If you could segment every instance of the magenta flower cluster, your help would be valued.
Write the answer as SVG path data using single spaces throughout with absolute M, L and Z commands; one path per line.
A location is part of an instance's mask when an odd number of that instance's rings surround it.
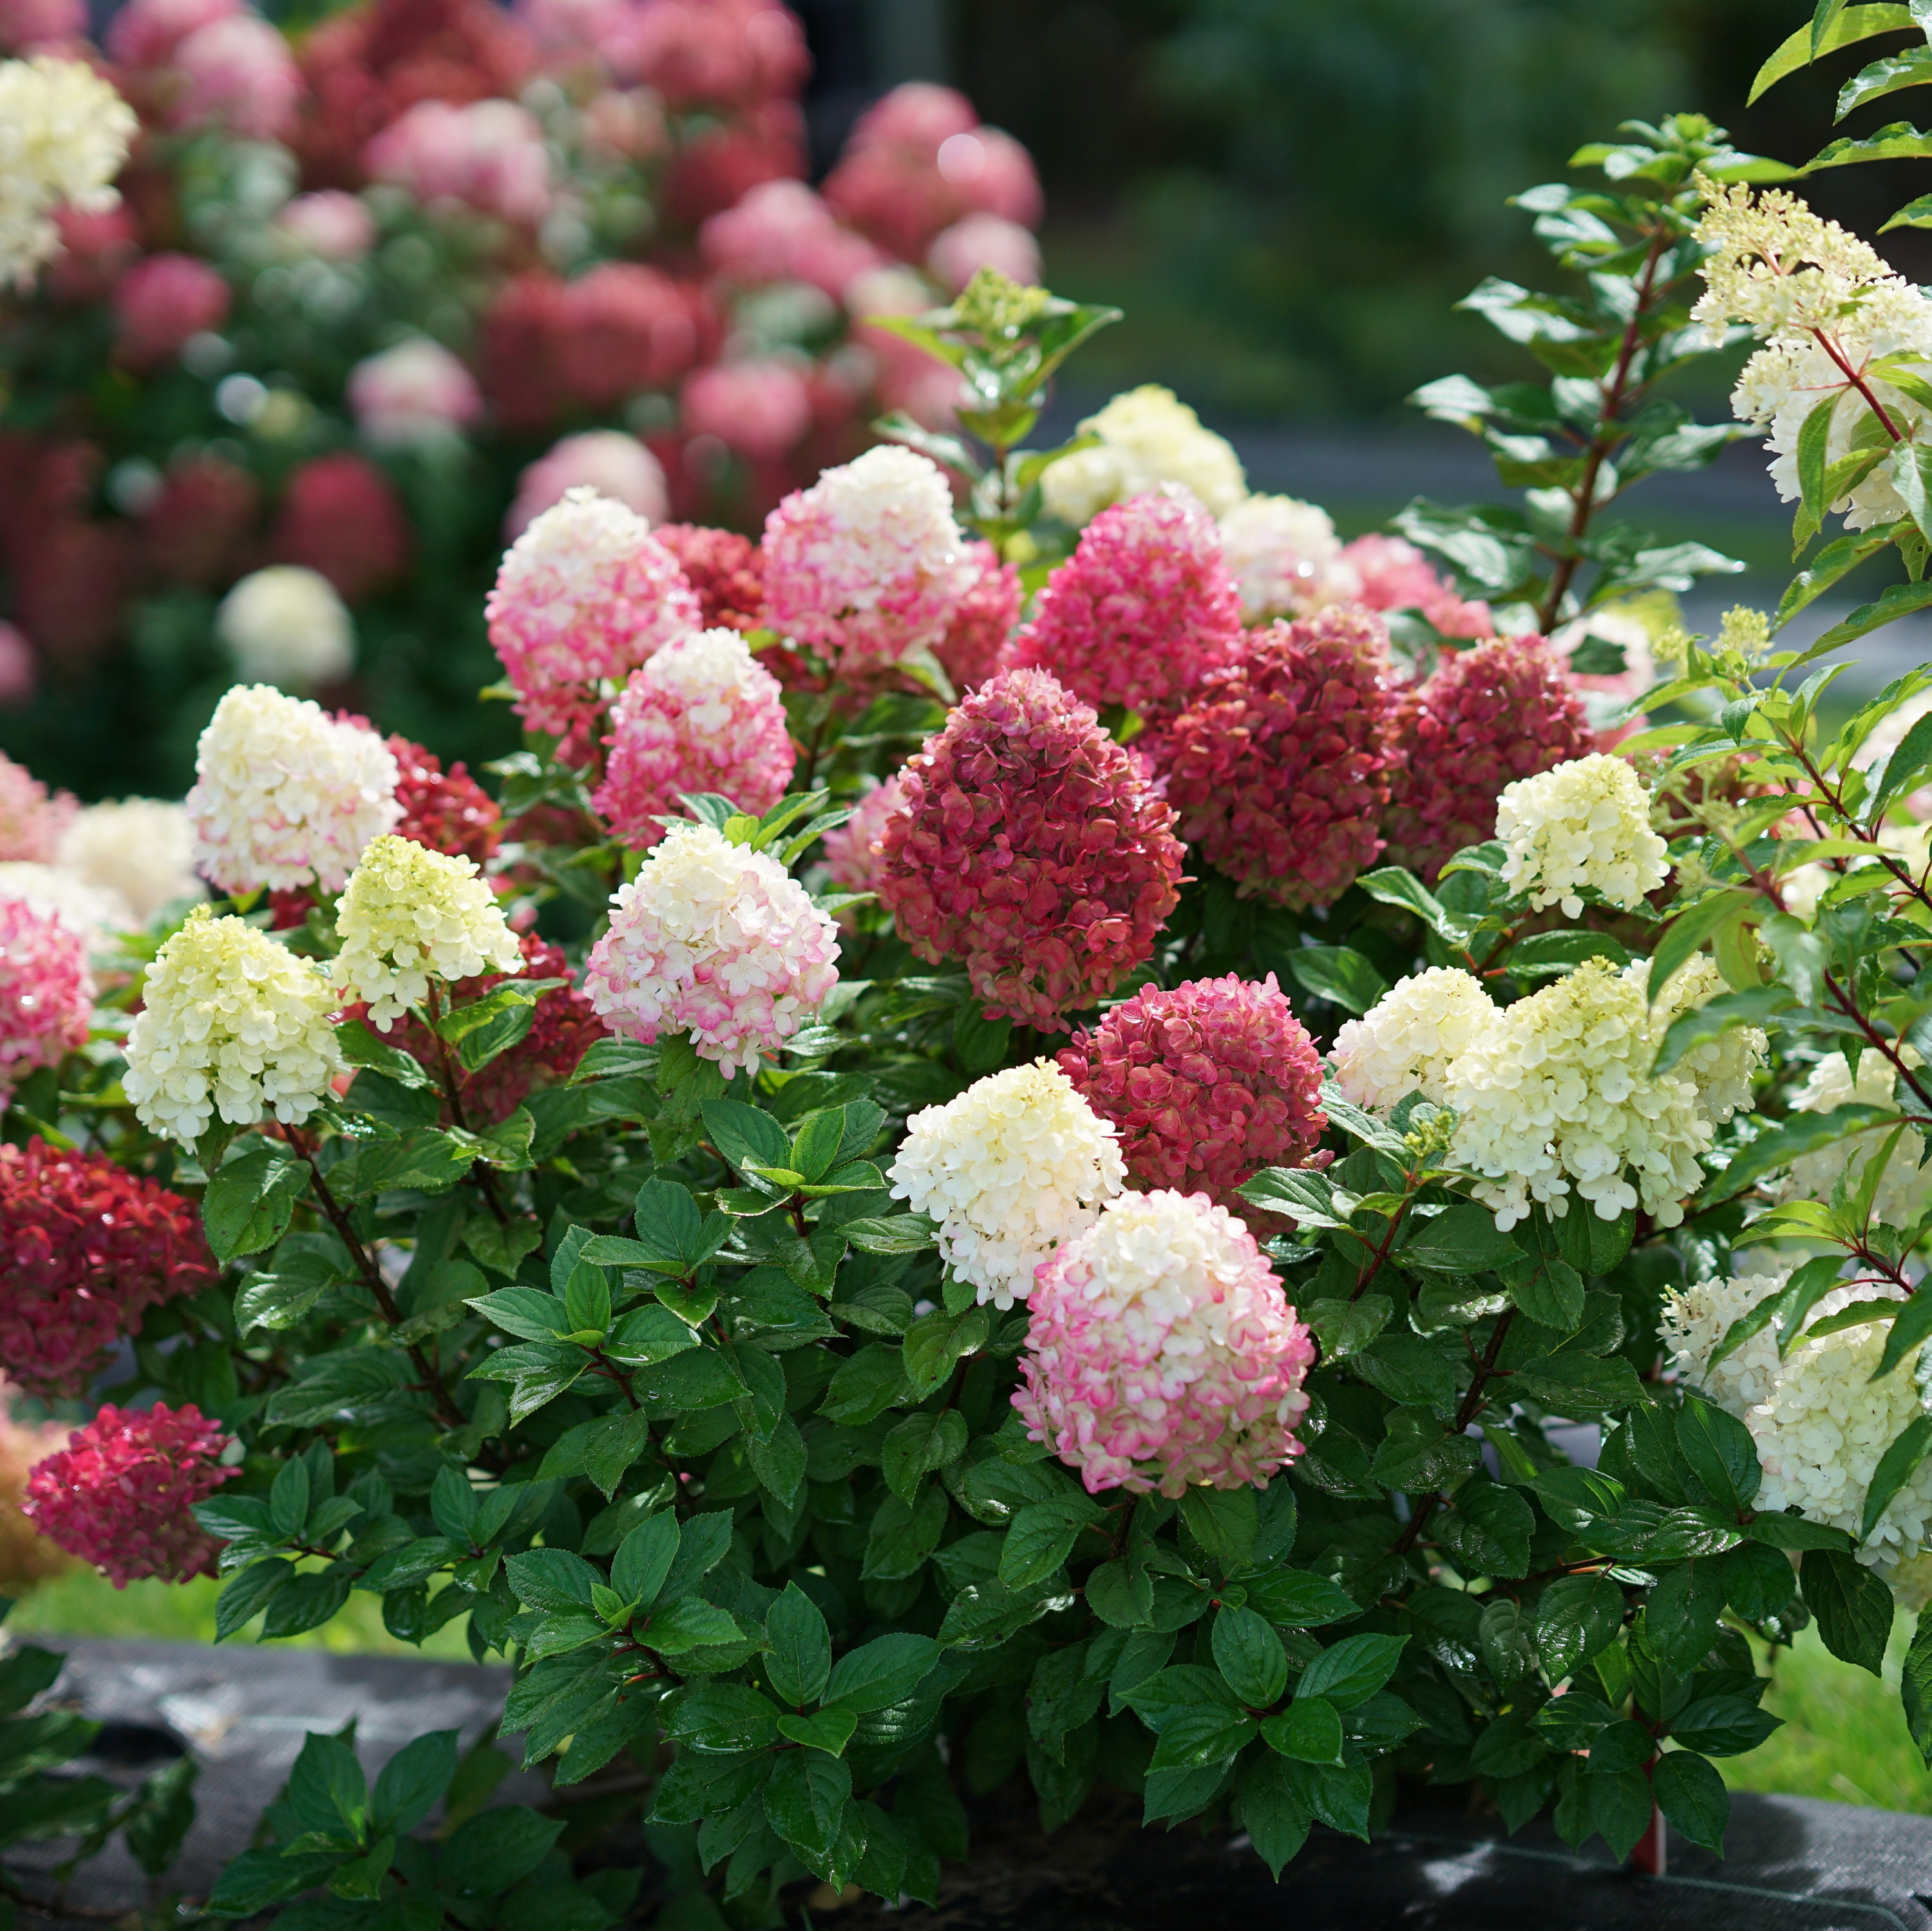
M 1042 1030 L 1054 1030 L 1061 1014 L 1091 1005 L 1152 952 L 1158 931 L 1177 902 L 1183 857 L 1168 807 L 1156 797 L 1135 761 L 1100 729 L 1095 712 L 1042 670 L 1004 671 L 963 701 L 903 772 L 903 808 L 888 818 L 880 839 L 879 892 L 905 940 L 922 958 L 961 960 L 989 1016 L 1008 1015 Z
M 1295 622 L 1279 622 L 1246 637 L 1233 664 L 1210 673 L 1160 746 L 1168 799 L 1180 814 L 1182 835 L 1246 895 L 1260 894 L 1297 911 L 1332 903 L 1382 851 L 1379 823 L 1388 798 L 1383 736 L 1394 704 L 1386 628 L 1380 619 L 1360 609 L 1337 606 Z
M 86 1044 L 90 1031 L 94 988 L 87 965 L 86 941 L 79 932 L 56 913 L 38 909 L 22 899 L 0 899 L 0 1096 L 4 1096 L 23 1077 L 42 1066 L 56 1066 L 66 1054 Z
M 218 1462 L 229 1439 L 219 1426 L 190 1403 L 172 1411 L 163 1404 L 143 1411 L 105 1405 L 57 1452 L 32 1470 L 23 1512 L 49 1540 L 100 1569 L 118 1588 L 150 1576 L 178 1582 L 214 1572 L 219 1543 L 201 1528 L 190 1511 L 238 1471 Z
M 1324 1069 L 1315 1045 L 1270 973 L 1258 984 L 1231 975 L 1220 979 L 1190 981 L 1170 991 L 1149 986 L 1108 1012 L 1097 1026 L 1082 1030 L 1058 1056 L 1058 1065 L 1096 1112 L 1118 1130 L 1120 1148 L 1130 1173 L 1145 1186 L 1206 1190 L 1221 1204 L 1239 1209 L 1233 1190 L 1265 1165 L 1299 1165 L 1316 1144 L 1328 1122 L 1319 1100 Z

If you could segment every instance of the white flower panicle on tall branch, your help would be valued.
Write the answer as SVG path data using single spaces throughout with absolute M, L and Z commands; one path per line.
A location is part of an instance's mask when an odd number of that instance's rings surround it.
M 1558 904 L 1566 918 L 1582 916 L 1584 891 L 1593 892 L 1605 904 L 1630 911 L 1664 884 L 1669 875 L 1666 842 L 1651 828 L 1648 795 L 1634 768 L 1624 759 L 1597 753 L 1514 782 L 1504 788 L 1498 800 L 1496 835 L 1507 850 L 1501 878 L 1512 893 L 1526 894 L 1534 910 Z

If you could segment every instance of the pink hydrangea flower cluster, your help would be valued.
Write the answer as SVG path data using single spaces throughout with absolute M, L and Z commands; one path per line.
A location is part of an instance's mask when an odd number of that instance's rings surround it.
M 1378 617 L 1352 607 L 1340 607 L 1246 634 L 1232 665 L 1210 673 L 1160 745 L 1168 799 L 1181 814 L 1181 835 L 1246 895 L 1259 893 L 1295 910 L 1332 904 L 1382 850 L 1378 823 L 1388 799 L 1382 739 L 1393 703 L 1387 632 Z
M 228 283 L 214 268 L 194 256 L 175 252 L 149 255 L 132 268 L 117 283 L 113 297 L 121 352 L 129 364 L 140 370 L 152 370 L 173 358 L 194 335 L 218 328 L 229 313 L 231 295 Z
M 104 1406 L 57 1452 L 32 1470 L 23 1513 L 56 1546 L 100 1568 L 118 1588 L 150 1576 L 178 1582 L 214 1573 L 220 1543 L 202 1530 L 190 1511 L 239 1471 L 218 1462 L 229 1440 L 220 1426 L 189 1403 L 172 1411 L 163 1404 L 145 1411 Z
M 1043 1030 L 1057 1028 L 1061 1013 L 1090 1006 L 1151 953 L 1162 925 L 1178 901 L 1182 856 L 1170 808 L 1156 796 L 1136 763 L 1099 727 L 1096 713 L 1041 670 L 1015 670 L 998 674 L 964 700 L 902 772 L 904 808 L 888 818 L 881 835 L 878 891 L 906 940 L 922 958 L 962 960 L 989 1017 L 1005 1014 Z
M 954 295 L 961 292 L 981 268 L 989 268 L 1022 286 L 1037 285 L 1041 279 L 1041 258 L 1039 242 L 1029 228 L 996 214 L 982 212 L 968 215 L 943 232 L 933 243 L 927 262 L 934 278 Z
M 645 82 L 674 109 L 697 106 L 751 107 L 795 91 L 802 83 L 812 63 L 797 18 L 776 0 L 645 0 L 624 9 L 624 18 L 604 35 L 599 51 L 620 77 Z
M 542 220 L 552 201 L 550 166 L 541 127 L 527 109 L 508 100 L 486 99 L 458 104 L 440 100 L 419 100 L 369 142 L 363 160 L 371 178 L 399 185 L 424 203 L 454 201 L 513 223 L 529 225 Z
M 513 542 L 540 514 L 558 503 L 572 487 L 587 487 L 634 511 L 647 525 L 662 524 L 669 514 L 668 488 L 662 464 L 643 442 L 619 430 L 593 430 L 564 437 L 520 474 L 517 496 L 506 519 L 506 538 Z
M 1036 1268 L 1021 1387 L 1012 1399 L 1033 1440 L 1049 1443 L 1093 1494 L 1116 1486 L 1178 1498 L 1190 1484 L 1232 1489 L 1264 1483 L 1303 1450 L 1293 1431 L 1310 1405 L 1302 1385 L 1315 1357 L 1314 1345 L 1247 1228 L 1204 1194 L 1162 1191 L 1116 1196 L 1092 1225 Z
M 373 216 L 361 197 L 343 190 L 327 188 L 297 196 L 284 207 L 274 223 L 275 230 L 296 248 L 322 259 L 344 263 L 362 259 L 374 246 L 378 233 Z
M 1004 649 L 1020 617 L 1024 596 L 1018 571 L 1012 565 L 1002 562 L 990 544 L 976 540 L 965 545 L 965 560 L 975 574 L 970 586 L 955 606 L 944 636 L 935 646 L 935 654 L 956 689 L 962 693 L 972 690 L 1000 669 Z
M 244 13 L 244 0 L 130 0 L 116 14 L 104 37 L 106 49 L 116 61 L 135 67 L 154 67 L 169 62 L 183 40 L 209 23 Z
M 762 553 L 754 542 L 736 532 L 700 525 L 672 523 L 659 527 L 653 534 L 676 560 L 699 602 L 703 628 L 724 627 L 742 633 L 764 625 L 766 617 Z
M 506 554 L 485 607 L 490 640 L 518 694 L 518 709 L 527 726 L 565 740 L 564 754 L 575 762 L 589 761 L 604 705 L 600 683 L 621 681 L 665 643 L 699 627 L 698 602 L 675 560 L 633 511 L 579 487 L 535 519 Z
M 278 142 L 292 132 L 305 88 L 286 37 L 270 22 L 250 13 L 236 13 L 204 24 L 184 37 L 174 51 L 173 62 L 181 85 L 170 115 L 176 127 L 194 129 L 218 125 L 245 139 Z
M 1591 753 L 1595 742 L 1580 698 L 1566 682 L 1563 667 L 1542 639 L 1522 637 L 1488 642 L 1446 658 L 1426 682 L 1402 694 L 1390 723 L 1387 757 L 1390 797 L 1383 826 L 1389 858 L 1432 880 L 1456 851 L 1494 836 L 1497 798 L 1509 784 Z
M 1078 698 L 1099 710 L 1116 706 L 1155 720 L 1178 710 L 1208 672 L 1230 661 L 1243 633 L 1239 591 L 1224 563 L 1218 529 L 1212 517 L 1184 488 L 1170 484 L 1101 511 L 1086 527 L 1072 556 L 1053 572 L 1039 594 L 1032 618 L 1014 638 L 1006 661 L 1012 667 L 1048 670 Z
M 971 580 L 945 476 L 928 458 L 902 446 L 886 445 L 872 448 L 854 462 L 825 471 L 816 484 L 786 496 L 766 520 L 762 547 L 769 621 L 775 629 L 838 659 L 840 668 L 848 672 L 872 661 L 896 662 L 910 651 L 938 643 Z
M 27 1393 L 49 1399 L 80 1396 L 122 1334 L 138 1332 L 145 1309 L 206 1285 L 215 1277 L 196 1208 L 166 1188 L 128 1172 L 106 1156 L 57 1150 L 36 1135 L 25 1145 L 0 1144 L 0 1247 L 8 1261 L 0 1275 L 0 1355 L 10 1378 Z
M 1376 610 L 1418 610 L 1443 636 L 1481 639 L 1494 635 L 1494 619 L 1486 601 L 1462 600 L 1417 547 L 1402 538 L 1372 532 L 1355 539 L 1342 549 L 1336 574 L 1346 585 L 1352 599 Z
M 1270 973 L 1259 984 L 1229 976 L 1188 982 L 1170 991 L 1149 986 L 1108 1012 L 1097 1027 L 1082 1030 L 1058 1056 L 1058 1065 L 1096 1112 L 1119 1129 L 1120 1151 L 1130 1172 L 1145 1186 L 1202 1189 L 1238 1211 L 1232 1191 L 1265 1165 L 1298 1165 L 1316 1145 L 1328 1122 L 1319 1102 L 1324 1070 L 1313 1042 Z
M 94 988 L 88 969 L 85 937 L 57 913 L 16 898 L 0 899 L 0 1099 L 8 1094 L 20 1078 L 42 1066 L 56 1066 L 64 1055 L 86 1044 L 91 1026 Z
M 861 892 L 877 890 L 880 879 L 882 839 L 886 820 L 902 805 L 904 796 L 903 774 L 896 773 L 862 798 L 846 822 L 824 835 L 825 862 L 832 882 L 848 892 Z
M 755 1068 L 805 1023 L 836 985 L 838 946 L 834 924 L 771 855 L 733 844 L 708 824 L 674 823 L 634 879 L 616 894 L 607 931 L 591 949 L 583 990 L 612 1031 L 649 1044 L 664 1033 L 686 1032 L 699 1056 L 715 1060 L 726 1074 Z
M 800 282 L 817 287 L 835 300 L 842 300 L 854 277 L 882 265 L 885 258 L 874 244 L 841 223 L 822 197 L 801 181 L 769 181 L 752 188 L 734 207 L 709 217 L 700 231 L 700 245 L 706 261 L 719 275 L 741 286 L 755 287 L 782 281 Z
M 755 461 L 774 460 L 793 448 L 812 425 L 812 394 L 804 373 L 790 362 L 771 357 L 716 363 L 688 376 L 680 396 L 680 414 L 682 427 L 689 436 L 713 436 L 731 451 Z
M 436 443 L 475 423 L 482 414 L 482 394 L 467 367 L 449 350 L 425 336 L 411 337 L 358 362 L 350 372 L 345 390 L 361 436 L 378 448 L 398 448 Z
M 593 808 L 619 838 L 634 849 L 648 849 L 663 837 L 660 817 L 683 816 L 680 795 L 710 792 L 728 796 L 744 811 L 760 816 L 783 796 L 796 761 L 779 684 L 754 658 L 736 631 L 717 628 L 673 640 L 632 675 L 614 709 L 605 777 L 592 799 Z
M 0 754 L 0 862 L 24 861 L 49 865 L 56 861 L 62 839 L 80 810 L 78 801 L 66 792 L 50 795 L 46 785 L 34 778 L 26 768 Z

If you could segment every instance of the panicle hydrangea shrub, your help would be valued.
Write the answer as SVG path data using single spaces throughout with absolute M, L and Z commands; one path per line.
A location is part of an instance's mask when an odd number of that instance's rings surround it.
M 682 816 L 681 796 L 704 793 L 722 793 L 746 813 L 761 816 L 782 797 L 796 761 L 779 683 L 754 658 L 736 631 L 719 627 L 672 641 L 630 676 L 613 710 L 604 781 L 592 796 L 592 808 L 617 838 L 634 849 L 649 849 L 663 835 L 660 817 Z
M 1258 984 L 1230 974 L 1221 979 L 1190 981 L 1170 991 L 1149 986 L 1110 1009 L 1096 1027 L 1082 1030 L 1058 1057 L 1058 1066 L 1095 1111 L 1118 1129 L 1127 1169 L 1144 1186 L 1205 1190 L 1220 1203 L 1234 1206 L 1233 1190 L 1265 1165 L 1300 1166 L 1315 1147 L 1328 1121 L 1319 1102 L 1323 1070 L 1313 1042 L 1270 973 Z
M 202 905 L 160 949 L 143 980 L 144 1005 L 127 1036 L 124 1090 L 142 1124 L 184 1146 L 192 1146 L 215 1116 L 234 1126 L 254 1125 L 266 1109 L 285 1125 L 299 1125 L 314 1112 L 345 1066 L 330 1018 L 340 1003 L 327 971 L 236 916 L 215 917 Z
M 0 898 L 0 1093 L 9 1093 L 22 1078 L 40 1067 L 57 1066 L 64 1056 L 86 1044 L 91 1027 L 94 988 L 88 967 L 86 939 L 82 932 L 56 912 L 16 898 Z
M 398 762 L 380 737 L 361 722 L 330 718 L 312 700 L 289 697 L 266 685 L 236 686 L 224 696 L 197 745 L 196 781 L 186 805 L 196 836 L 196 865 L 210 881 L 233 893 L 315 886 L 326 893 L 339 890 L 371 839 L 394 828 L 400 817 Z
M 1185 489 L 1167 484 L 1102 511 L 1084 529 L 1071 558 L 1055 569 L 1037 596 L 1031 618 L 1014 637 L 1006 660 L 1009 667 L 1048 671 L 1076 697 L 1100 711 L 1116 705 L 1149 719 L 1165 718 L 1180 707 L 1210 672 L 1230 661 L 1242 633 L 1240 592 L 1226 571 L 1214 519 Z
M 978 1300 L 1004 1309 L 1028 1297 L 1036 1270 L 1057 1248 L 1090 1227 L 1100 1205 L 1120 1191 L 1125 1175 L 1115 1128 L 1098 1114 L 1061 1070 L 1044 1060 L 989 1075 L 944 1105 L 928 1108 L 909 1118 L 905 1139 L 888 1174 L 895 1194 L 938 1222 L 939 1248 L 956 1278 L 974 1287 Z
M 1294 1431 L 1310 1405 L 1303 1383 L 1315 1359 L 1314 1345 L 1246 1227 L 1205 1195 L 1164 1190 L 1114 1198 L 1088 1231 L 1062 1246 L 1037 1270 L 1019 1389 L 1012 1398 L 1032 1440 L 1048 1443 L 1094 1494 L 1115 1487 L 1179 1498 L 1191 1484 L 1230 1489 L 1265 1483 L 1304 1451 Z
M 151 1577 L 177 1582 L 214 1572 L 219 1543 L 202 1528 L 190 1511 L 239 1471 L 218 1461 L 228 1441 L 221 1427 L 190 1404 L 173 1409 L 160 1403 L 145 1411 L 105 1405 L 56 1453 L 31 1471 L 25 1513 L 40 1532 L 61 1548 L 97 1567 L 118 1588 Z
M 699 602 L 672 555 L 634 511 L 580 487 L 535 518 L 507 553 L 485 607 L 490 641 L 518 694 L 518 711 L 529 728 L 560 738 L 566 758 L 585 763 L 595 745 L 591 734 L 604 706 L 600 686 L 622 681 L 665 643 L 699 628 Z
M 8 1259 L 0 1279 L 0 1351 L 10 1380 L 27 1393 L 46 1398 L 79 1396 L 122 1335 L 138 1333 L 145 1309 L 210 1285 L 216 1273 L 193 1204 L 153 1180 L 130 1174 L 105 1155 L 58 1150 L 36 1134 L 23 1145 L 0 1144 L 0 1244 Z
M 668 1032 L 687 1032 L 696 1051 L 727 1073 L 756 1068 L 766 1053 L 776 1053 L 826 999 L 838 979 L 836 927 L 769 854 L 734 845 L 709 825 L 674 823 L 638 872 L 614 898 L 608 928 L 592 948 L 584 982 L 584 992 L 612 1032 L 649 1044 Z
M 1485 643 L 1446 658 L 1429 680 L 1402 695 L 1391 718 L 1387 759 L 1391 797 L 1383 826 L 1389 861 L 1407 866 L 1431 881 L 1455 852 L 1494 835 L 1497 799 L 1507 784 L 1591 753 L 1595 743 L 1580 700 L 1566 684 L 1558 662 L 1540 639 L 1519 637 Z
M 959 958 L 986 1011 L 1050 1030 L 1061 1014 L 1092 1003 L 1150 953 L 1156 933 L 1177 901 L 1182 857 L 1169 808 L 1156 797 L 1133 761 L 1100 730 L 1095 712 L 1042 671 L 1019 670 L 992 678 L 955 709 L 946 727 L 904 768 L 903 807 L 887 819 L 881 838 L 878 891 L 904 937 L 922 958 Z
M 1296 910 L 1330 904 L 1375 860 L 1382 846 L 1378 826 L 1389 796 L 1383 736 L 1393 703 L 1386 630 L 1378 619 L 1358 610 L 1335 609 L 1248 635 L 1228 667 L 1208 673 L 1184 710 L 1162 736 L 1159 751 L 1168 799 L 1180 815 L 1180 835 L 1246 894 L 1259 894 Z

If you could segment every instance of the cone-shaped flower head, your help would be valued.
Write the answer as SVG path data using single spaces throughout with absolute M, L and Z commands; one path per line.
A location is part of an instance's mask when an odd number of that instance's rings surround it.
M 80 1396 L 122 1335 L 138 1332 L 144 1309 L 182 1294 L 194 1292 L 215 1278 L 196 1210 L 185 1200 L 154 1182 L 130 1174 L 105 1155 L 56 1150 L 36 1135 L 25 1145 L 0 1145 L 0 1248 L 8 1263 L 0 1272 L 0 1356 L 10 1380 L 27 1393 L 47 1399 Z
M 1535 910 L 1559 903 L 1566 918 L 1581 917 L 1586 889 L 1607 904 L 1631 911 L 1666 882 L 1669 874 L 1666 843 L 1651 828 L 1649 796 L 1642 781 L 1628 760 L 1594 753 L 1509 785 L 1498 798 L 1495 834 L 1507 847 L 1502 880 L 1513 893 L 1527 893 Z
M 190 1404 L 172 1410 L 160 1404 L 147 1411 L 104 1406 L 57 1452 L 32 1470 L 23 1512 L 49 1540 L 100 1569 L 118 1588 L 150 1576 L 178 1582 L 214 1573 L 219 1543 L 202 1529 L 190 1511 L 239 1471 L 218 1462 L 228 1441 L 221 1428 Z
M 340 1001 L 327 972 L 238 917 L 214 918 L 201 906 L 162 947 L 142 982 L 143 1007 L 128 1034 L 124 1089 L 144 1125 L 191 1147 L 216 1114 L 235 1126 L 253 1126 L 266 1110 L 285 1124 L 300 1124 L 323 1100 L 335 1075 L 346 1069 L 330 1019 Z
M 1202 1187 L 1231 1206 L 1232 1190 L 1265 1165 L 1301 1164 L 1327 1124 L 1319 1099 L 1323 1069 L 1312 1042 L 1270 973 L 1259 984 L 1228 977 L 1187 982 L 1169 991 L 1150 986 L 1113 1009 L 1058 1056 L 1060 1067 L 1099 1114 L 1118 1129 L 1127 1168 L 1148 1186 Z
M 506 554 L 485 607 L 491 643 L 518 693 L 517 709 L 528 727 L 566 740 L 566 755 L 586 761 L 595 742 L 591 733 L 604 708 L 603 682 L 620 682 L 665 643 L 700 627 L 700 604 L 674 559 L 634 510 L 580 486 L 534 519 Z
M 1184 488 L 1167 485 L 1102 511 L 1083 533 L 1072 556 L 1056 569 L 1040 593 L 1032 618 L 1014 637 L 1006 660 L 1010 666 L 1048 671 L 1079 699 L 1100 710 L 1117 705 L 1145 717 L 1166 717 L 1184 703 L 1208 673 L 1229 661 L 1242 634 L 1240 594 L 1223 562 L 1219 532 L 1211 516 Z
M 1007 1308 L 1029 1294 L 1036 1269 L 1055 1247 L 1090 1227 L 1100 1205 L 1120 1191 L 1124 1174 L 1114 1129 L 1097 1115 L 1063 1072 L 1044 1060 L 982 1078 L 950 1102 L 915 1114 L 889 1175 L 895 1195 L 940 1222 L 940 1249 L 957 1278 L 975 1287 L 980 1302 Z
M 1196 1483 L 1229 1489 L 1264 1483 L 1303 1450 L 1293 1431 L 1310 1405 L 1302 1384 L 1315 1357 L 1312 1343 L 1246 1227 L 1203 1195 L 1163 1191 L 1117 1196 L 1088 1231 L 1062 1247 L 1040 1268 L 1030 1303 L 1030 1324 L 1014 1404 L 1034 1440 L 1050 1443 L 1093 1493 L 1116 1486 L 1178 1497 Z
M 1379 619 L 1360 609 L 1337 608 L 1294 623 L 1279 622 L 1244 638 L 1232 664 L 1210 673 L 1167 735 L 1161 753 L 1168 799 L 1181 815 L 1180 834 L 1246 895 L 1259 894 L 1295 910 L 1331 904 L 1382 850 L 1379 823 L 1389 796 L 1383 751 L 1386 721 L 1392 709 L 1387 630 Z
M 0 898 L 0 1096 L 8 1093 L 19 1081 L 40 1066 L 57 1066 L 66 1054 L 86 1044 L 92 1020 L 94 987 L 88 970 L 86 936 L 56 910 L 16 898 Z
M 0 287 L 29 288 L 40 266 L 59 253 L 61 232 L 54 216 L 62 208 L 99 214 L 120 199 L 111 185 L 125 160 L 138 124 L 135 115 L 110 84 L 86 62 L 40 54 L 28 59 L 0 61 Z
M 1051 1030 L 1062 1013 L 1090 1005 L 1151 953 L 1158 932 L 1177 901 L 1183 853 L 1172 831 L 1172 817 L 1124 751 L 1100 730 L 1095 713 L 1043 672 L 1022 670 L 999 674 L 965 700 L 902 772 L 904 808 L 888 818 L 881 838 L 880 893 L 904 937 L 924 959 L 960 958 L 987 1011 Z
M 779 685 L 733 630 L 718 627 L 675 640 L 632 674 L 614 709 L 604 780 L 592 799 L 593 808 L 618 838 L 635 849 L 648 849 L 663 835 L 658 817 L 682 815 L 682 794 L 722 793 L 751 815 L 762 815 L 782 798 L 796 763 Z
M 648 1043 L 670 1033 L 687 1032 L 696 1051 L 729 1073 L 754 1068 L 803 1024 L 838 982 L 836 927 L 771 855 L 733 844 L 706 824 L 674 823 L 635 877 L 614 896 L 608 929 L 591 949 L 584 991 L 612 1032 Z
M 1384 1115 L 1413 1091 L 1439 1105 L 1447 1102 L 1448 1068 L 1497 1014 L 1497 1008 L 1473 975 L 1456 967 L 1431 967 L 1397 983 L 1364 1016 L 1345 1022 L 1336 1034 L 1332 1057 L 1336 1081 L 1346 1097 L 1364 1108 Z
M 1388 760 L 1391 802 L 1384 822 L 1388 858 L 1432 880 L 1455 852 L 1493 836 L 1498 799 L 1508 784 L 1592 751 L 1595 742 L 1580 700 L 1565 682 L 1561 664 L 1545 644 L 1533 637 L 1493 640 L 1448 658 L 1424 684 L 1402 696 L 1393 719 Z
M 367 1003 L 370 1021 L 385 1032 L 408 1009 L 424 1003 L 432 981 L 447 984 L 491 972 L 513 975 L 521 970 L 522 953 L 494 895 L 471 859 L 442 854 L 398 835 L 386 835 L 372 843 L 348 882 L 336 916 L 341 949 L 334 963 L 337 984 L 346 999 Z
M 943 472 L 928 458 L 901 446 L 884 444 L 844 465 L 825 471 L 816 484 L 786 496 L 766 520 L 762 547 L 768 623 L 782 633 L 814 648 L 848 673 L 871 662 L 890 664 L 938 643 L 976 577 L 952 513 L 951 493 Z
M 195 864 L 215 884 L 235 894 L 314 885 L 324 893 L 339 890 L 370 841 L 394 826 L 402 814 L 396 795 L 400 775 L 395 759 L 381 739 L 362 723 L 330 717 L 311 700 L 291 697 L 266 685 L 236 686 L 225 694 L 198 742 L 196 782 L 186 801 L 196 839 Z

